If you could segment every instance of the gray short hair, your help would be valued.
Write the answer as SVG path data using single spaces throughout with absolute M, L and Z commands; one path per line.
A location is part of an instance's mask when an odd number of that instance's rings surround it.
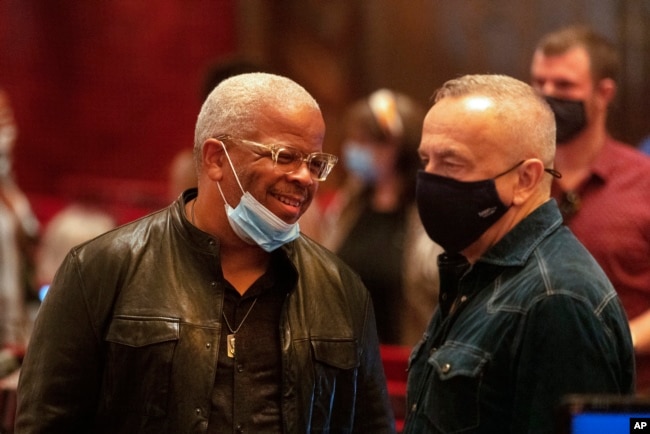
M 268 107 L 282 107 L 290 109 L 294 107 L 309 107 L 320 110 L 317 102 L 304 88 L 289 78 L 273 74 L 256 72 L 237 75 L 223 81 L 213 89 L 205 101 L 199 113 L 195 129 L 194 150 L 195 164 L 199 167 L 204 142 L 209 138 L 224 134 L 228 134 L 244 138 L 256 131 L 257 120 L 261 112 Z
M 528 84 L 509 76 L 484 74 L 486 75 L 467 75 L 448 81 L 434 93 L 433 99 L 434 104 L 447 97 L 462 97 L 472 95 L 480 95 L 488 97 L 496 102 L 499 117 L 508 125 L 510 136 L 513 140 L 513 154 L 518 158 L 538 158 L 543 161 L 546 167 L 552 167 L 555 154 L 555 143 L 556 131 L 554 114 L 544 99 Z

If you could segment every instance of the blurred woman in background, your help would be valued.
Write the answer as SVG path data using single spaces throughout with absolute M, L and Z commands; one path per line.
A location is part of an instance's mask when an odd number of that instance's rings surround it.
M 385 344 L 413 345 L 419 340 L 437 303 L 438 283 L 436 257 L 442 250 L 428 238 L 420 222 L 414 203 L 416 173 L 420 165 L 417 149 L 419 145 L 425 109 L 408 96 L 388 89 L 381 89 L 351 104 L 344 117 L 346 135 L 341 152 L 348 176 L 320 216 L 317 233 L 311 234 L 327 247 L 335 252 L 358 272 L 372 295 L 380 341 Z

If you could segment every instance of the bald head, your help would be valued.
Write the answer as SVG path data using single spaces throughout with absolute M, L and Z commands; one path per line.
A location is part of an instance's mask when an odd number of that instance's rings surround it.
M 555 123 L 554 116 L 548 105 L 534 90 L 530 85 L 516 79 L 502 75 L 467 75 L 462 77 L 448 81 L 434 94 L 434 105 L 444 99 L 452 97 L 459 98 L 470 97 L 468 109 L 492 111 L 496 121 L 498 121 L 507 143 L 508 151 L 515 160 L 529 158 L 538 158 L 548 167 L 552 167 L 555 151 Z

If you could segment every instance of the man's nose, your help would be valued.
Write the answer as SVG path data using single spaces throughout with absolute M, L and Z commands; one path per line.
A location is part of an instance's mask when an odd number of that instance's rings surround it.
M 538 90 L 543 96 L 556 97 L 557 89 L 555 85 L 550 81 L 547 81 L 540 86 L 539 85 Z
M 298 179 L 302 184 L 308 186 L 314 183 L 310 169 L 309 164 L 306 160 L 302 160 L 297 168 L 288 174 L 293 178 Z

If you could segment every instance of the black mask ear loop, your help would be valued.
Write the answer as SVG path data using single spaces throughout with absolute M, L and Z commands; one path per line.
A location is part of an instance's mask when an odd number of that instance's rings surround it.
M 522 165 L 526 160 L 521 160 L 521 161 L 505 171 L 497 175 L 493 178 L 495 180 L 500 177 L 508 173 Z M 558 171 L 552 168 L 544 168 L 544 172 L 548 173 L 549 174 L 555 178 L 558 179 L 562 178 L 562 174 Z
M 548 173 L 555 178 L 558 179 L 562 178 L 562 174 L 558 171 L 552 168 L 544 168 L 544 170 L 547 174 Z
M 505 175 L 514 170 L 523 164 L 526 160 L 522 160 L 510 168 L 499 174 L 493 177 L 492 179 L 496 180 L 498 178 Z
M 510 168 L 492 178 L 493 183 L 495 184 L 494 188 L 496 189 L 496 184 L 495 180 L 498 178 L 507 174 L 521 166 L 527 160 L 522 160 Z M 512 201 L 507 207 L 508 209 L 512 207 Z
M 552 168 L 544 168 L 544 171 L 552 176 L 557 179 L 558 179 L 562 178 L 562 174 L 558 171 Z M 521 161 L 509 169 L 495 176 L 493 179 L 495 179 L 504 175 L 515 169 L 523 164 L 526 160 L 521 160 Z

